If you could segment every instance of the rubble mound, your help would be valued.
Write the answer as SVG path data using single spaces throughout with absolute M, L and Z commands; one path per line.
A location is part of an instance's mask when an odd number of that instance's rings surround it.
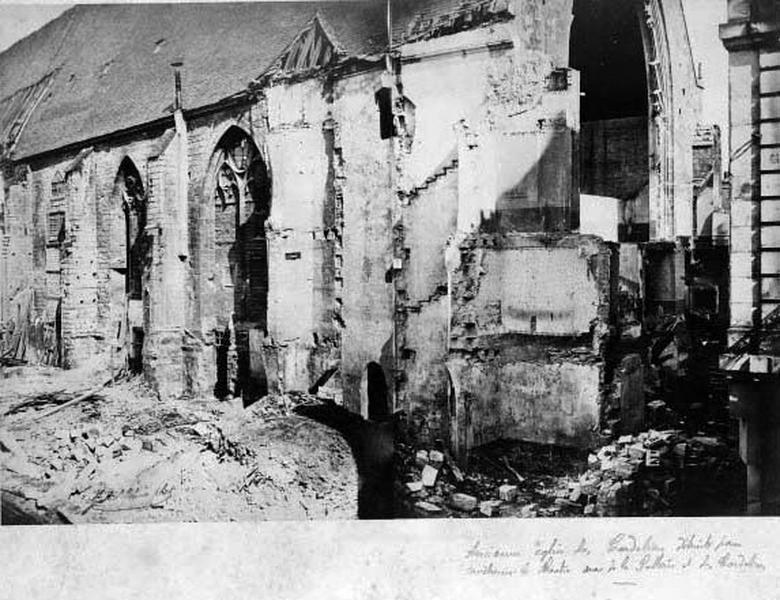
M 24 367 L 26 372 L 6 378 L 0 395 L 0 412 L 4 413 L 0 447 L 2 466 L 3 521 L 13 523 L 216 521 L 329 518 L 342 519 L 357 518 L 357 467 L 348 444 L 336 431 L 291 412 L 305 397 L 269 397 L 247 409 L 209 399 L 188 399 L 160 402 L 139 378 L 126 379 L 92 392 L 91 384 L 84 384 L 86 374 Z
M 461 469 L 446 452 L 399 444 L 397 450 L 396 488 L 400 517 L 520 517 L 728 515 L 739 514 L 744 507 L 744 498 L 735 498 L 744 488 L 744 469 L 734 449 L 717 436 L 687 434 L 681 430 L 649 431 L 633 435 L 625 435 L 591 453 L 584 453 L 571 449 L 518 442 L 502 441 L 475 449 L 470 457 L 468 469 Z

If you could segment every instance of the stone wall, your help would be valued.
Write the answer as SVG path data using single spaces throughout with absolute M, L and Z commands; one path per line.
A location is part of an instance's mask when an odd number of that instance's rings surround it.
M 453 279 L 450 349 L 447 363 L 456 391 L 455 413 L 457 446 L 462 449 L 504 437 L 540 442 L 588 445 L 598 433 L 605 394 L 605 357 L 616 289 L 617 249 L 592 236 L 527 234 L 512 234 L 503 236 L 473 238 L 461 246 L 462 261 Z
M 578 73 L 567 68 L 572 0 L 509 2 L 513 19 L 401 45 L 390 74 L 381 65 L 362 62 L 309 77 L 271 79 L 243 100 L 225 104 L 213 112 L 179 113 L 163 126 L 33 162 L 17 183 L 6 184 L 4 252 L 15 273 L 6 287 L 34 289 L 36 312 L 51 311 L 45 293 L 56 275 L 45 234 L 53 178 L 60 173 L 67 181 L 66 233 L 59 260 L 66 365 L 94 362 L 115 370 L 125 364 L 129 339 L 121 332 L 125 311 L 121 202 L 115 186 L 119 165 L 128 156 L 142 176 L 147 198 L 147 251 L 142 302 L 144 371 L 163 396 L 213 394 L 222 358 L 218 329 L 232 327 L 226 362 L 230 380 L 240 378 L 242 369 L 266 382 L 270 391 L 306 391 L 324 374 L 338 367 L 333 386 L 347 407 L 366 416 L 379 372 L 384 382 L 386 412 L 404 409 L 422 438 L 446 440 L 463 449 L 504 435 L 539 441 L 586 444 L 599 423 L 606 380 L 605 345 L 612 322 L 619 267 L 613 247 L 592 236 L 572 234 L 579 226 L 580 89 Z M 230 237 L 230 222 L 215 213 L 217 150 L 225 135 L 243 135 L 260 154 L 271 180 L 270 215 L 257 235 L 268 251 L 267 318 L 232 320 L 236 302 L 223 248 L 218 250 L 217 230 Z M 671 148 L 638 144 L 642 127 L 632 122 L 615 134 L 633 148 L 620 172 L 635 177 L 643 154 L 673 153 L 675 181 L 669 182 L 676 201 L 650 208 L 651 236 L 685 235 L 685 189 L 689 191 L 691 150 L 682 127 Z M 673 79 L 675 119 L 687 123 L 697 96 L 682 29 L 674 24 L 662 61 Z M 379 99 L 388 92 L 394 101 L 395 136 L 382 136 Z M 659 121 L 668 137 L 675 122 L 667 113 Z M 679 0 L 670 0 L 669 18 L 677 21 Z M 615 136 L 605 130 L 590 137 L 606 142 Z M 615 188 L 615 169 L 602 181 Z

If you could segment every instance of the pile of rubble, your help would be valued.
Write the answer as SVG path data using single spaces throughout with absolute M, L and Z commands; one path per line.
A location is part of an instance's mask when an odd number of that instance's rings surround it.
M 398 465 L 402 480 L 399 492 L 401 496 L 399 516 L 416 517 L 477 517 L 516 516 L 520 517 L 553 516 L 560 511 L 559 507 L 544 506 L 532 501 L 533 494 L 528 490 L 534 486 L 506 461 L 503 468 L 513 477 L 501 479 L 475 470 L 463 472 L 448 453 L 437 450 L 419 450 L 411 453 L 409 447 L 400 446 Z
M 262 520 L 286 518 L 354 518 L 357 514 L 357 468 L 348 444 L 329 428 L 290 413 L 294 407 L 312 400 L 304 397 L 269 397 L 244 410 L 240 405 L 195 398 L 160 402 L 139 377 L 115 382 L 92 394 L 85 375 L 23 367 L 23 372 L 5 379 L 0 394 L 0 413 L 4 414 L 0 443 L 3 521 L 56 523 Z
M 446 453 L 435 450 L 402 449 L 400 464 L 401 493 L 407 516 L 485 517 L 590 516 L 624 516 L 685 514 L 685 504 L 698 501 L 690 495 L 719 495 L 718 487 L 741 468 L 733 448 L 717 437 L 701 435 L 690 436 L 679 430 L 649 431 L 635 435 L 626 435 L 588 455 L 587 464 L 581 469 L 573 462 L 568 473 L 540 477 L 518 472 L 505 457 L 499 462 L 505 476 L 470 470 L 464 473 Z M 699 504 L 693 512 L 703 510 Z
M 724 441 L 716 437 L 701 435 L 689 435 L 680 430 L 649 431 L 634 435 L 621 436 L 616 442 L 602 447 L 588 458 L 589 469 L 576 480 L 569 482 L 569 498 L 583 505 L 583 513 L 587 515 L 612 516 L 639 515 L 666 515 L 679 514 L 687 500 L 683 496 L 692 493 L 704 495 L 706 490 L 692 480 L 699 478 L 717 485 L 716 476 L 739 467 L 739 459 Z

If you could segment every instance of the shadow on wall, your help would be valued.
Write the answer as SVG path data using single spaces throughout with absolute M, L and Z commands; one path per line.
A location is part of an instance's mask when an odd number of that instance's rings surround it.
M 243 131 L 232 127 L 219 142 L 222 163 L 217 174 L 216 196 L 226 217 L 221 223 L 221 234 L 229 245 L 222 260 L 226 260 L 232 286 L 232 317 L 236 328 L 221 327 L 218 333 L 216 396 L 220 397 L 230 392 L 230 348 L 233 343 L 236 351 L 235 395 L 242 395 L 246 405 L 267 394 L 268 388 L 262 353 L 262 347 L 267 328 L 268 270 L 268 248 L 264 225 L 270 215 L 271 179 L 263 158 L 253 141 Z M 224 322 L 231 315 L 222 315 Z
M 340 433 L 349 444 L 357 465 L 359 478 L 358 499 L 358 515 L 360 519 L 385 519 L 394 517 L 393 487 L 394 465 L 394 441 L 400 415 L 395 415 L 390 419 L 379 422 L 363 419 L 361 416 L 331 402 L 321 404 L 301 406 L 295 409 L 295 413 L 305 416 L 334 429 Z
M 559 111 L 554 117 L 538 120 L 538 130 L 528 136 L 532 145 L 538 147 L 539 137 L 549 136 L 538 158 L 529 168 L 523 169 L 524 174 L 513 183 L 511 177 L 499 173 L 499 180 L 508 180 L 501 183 L 493 212 L 487 215 L 482 211 L 478 231 L 485 233 L 514 232 L 561 232 L 575 230 L 579 225 L 579 205 L 577 189 L 578 153 L 579 134 L 568 126 L 565 113 Z M 501 163 L 513 164 L 508 160 Z

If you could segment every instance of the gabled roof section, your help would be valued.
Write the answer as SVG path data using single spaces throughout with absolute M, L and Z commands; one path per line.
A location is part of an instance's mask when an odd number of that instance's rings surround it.
M 11 158 L 20 159 L 158 121 L 170 115 L 173 98 L 173 75 L 171 63 L 182 59 L 183 106 L 187 110 L 209 106 L 225 100 L 247 89 L 249 82 L 268 69 L 319 13 L 332 29 L 333 44 L 345 54 L 367 54 L 386 43 L 382 35 L 384 2 L 223 2 L 199 3 L 80 5 L 73 8 L 0 54 L 0 110 L 3 139 L 20 122 L 25 127 L 13 130 L 15 144 Z
M 316 16 L 305 30 L 300 33 L 288 50 L 280 58 L 280 68 L 285 72 L 300 72 L 323 67 L 331 63 L 335 58 L 337 51 L 336 47 L 324 30 L 318 18 Z
M 353 4 L 347 7 L 324 6 L 317 11 L 314 17 L 283 52 L 270 68 L 265 71 L 258 79 L 262 80 L 266 77 L 300 75 L 335 64 L 347 58 L 361 57 L 375 60 L 387 50 L 385 15 L 385 6 L 377 1 L 362 6 Z

